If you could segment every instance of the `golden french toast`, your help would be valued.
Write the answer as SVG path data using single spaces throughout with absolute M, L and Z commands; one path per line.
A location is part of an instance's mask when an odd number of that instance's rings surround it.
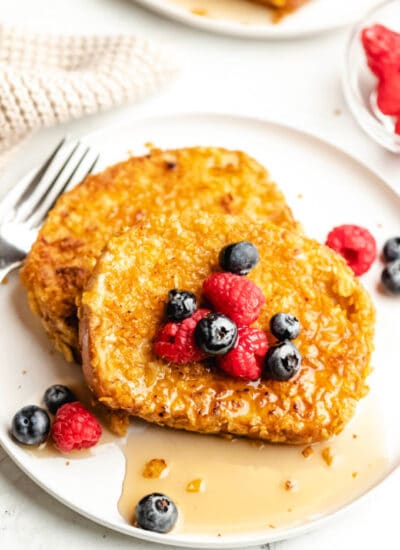
M 369 296 L 342 258 L 329 248 L 290 230 L 264 222 L 226 215 L 208 215 L 197 210 L 178 217 L 161 216 L 149 218 L 110 240 L 98 262 L 83 294 L 80 310 L 80 338 L 85 378 L 98 400 L 111 409 L 122 410 L 151 422 L 174 428 L 214 434 L 230 434 L 293 444 L 317 442 L 339 433 L 354 413 L 356 402 L 367 393 L 366 377 L 369 373 L 374 325 L 374 309 Z M 301 332 L 296 342 L 302 356 L 302 367 L 297 377 L 285 382 L 262 379 L 251 383 L 229 376 L 209 361 L 178 365 L 159 358 L 154 354 L 154 341 L 160 328 L 165 322 L 164 309 L 168 291 L 176 287 L 194 292 L 200 303 L 203 281 L 218 268 L 218 256 L 222 246 L 244 240 L 250 241 L 259 249 L 260 261 L 248 276 L 260 287 L 266 301 L 254 326 L 266 332 L 270 343 L 274 340 L 269 331 L 269 321 L 276 312 L 289 312 L 300 320 Z
M 45 329 L 57 348 L 69 360 L 80 359 L 78 343 L 78 325 L 76 304 L 102 250 L 112 235 L 145 219 L 152 214 L 172 214 L 189 210 L 199 213 L 205 211 L 215 213 L 245 214 L 251 217 L 261 217 L 284 227 L 293 228 L 297 226 L 281 192 L 271 180 L 267 172 L 258 162 L 241 152 L 209 147 L 195 147 L 168 151 L 152 150 L 150 154 L 140 157 L 134 157 L 111 167 L 99 174 L 90 176 L 81 184 L 61 197 L 45 222 L 21 272 L 22 281 L 27 290 L 31 309 L 40 316 Z

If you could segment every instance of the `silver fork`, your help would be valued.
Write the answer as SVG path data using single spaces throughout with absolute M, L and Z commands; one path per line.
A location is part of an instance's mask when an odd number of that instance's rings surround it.
M 64 138 L 57 146 L 50 156 L 30 179 L 24 178 L 8 193 L 4 196 L 0 203 L 0 284 L 12 270 L 19 267 L 28 253 L 47 214 L 61 194 L 83 179 L 93 171 L 99 157 L 88 147 L 76 141 L 68 141 Z

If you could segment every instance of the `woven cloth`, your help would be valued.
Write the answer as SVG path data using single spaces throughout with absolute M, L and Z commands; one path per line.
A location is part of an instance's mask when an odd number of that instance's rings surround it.
M 0 153 L 8 152 L 21 140 L 35 130 L 110 108 L 128 101 L 135 101 L 154 91 L 174 74 L 175 70 L 168 57 L 158 48 L 143 39 L 129 35 L 77 36 L 53 35 L 33 32 L 0 25 Z

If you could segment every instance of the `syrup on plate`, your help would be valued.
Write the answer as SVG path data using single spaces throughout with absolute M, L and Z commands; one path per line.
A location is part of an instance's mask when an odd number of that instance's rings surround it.
M 135 504 L 145 495 L 154 492 L 161 492 L 172 498 L 182 515 L 176 531 L 209 534 L 227 534 L 267 528 L 286 527 L 329 512 L 352 500 L 374 484 L 382 476 L 387 464 L 385 446 L 375 411 L 364 408 L 363 412 L 357 416 L 340 436 L 331 441 L 311 446 L 284 446 L 240 439 L 229 440 L 220 437 L 187 433 L 149 425 L 136 420 L 132 423 L 127 441 L 122 448 L 126 458 L 126 473 L 118 508 L 127 522 L 133 524 Z M 143 468 L 151 459 L 164 459 L 169 473 L 157 479 L 143 477 Z
M 164 493 L 173 499 L 179 509 L 180 517 L 174 531 L 219 535 L 282 527 L 293 526 L 335 510 L 363 493 L 381 478 L 387 469 L 388 459 L 377 408 L 370 397 L 360 404 L 358 413 L 342 434 L 330 441 L 310 446 L 287 446 L 243 439 L 203 435 L 163 428 L 132 418 L 127 437 L 122 438 L 109 432 L 101 409 L 93 405 L 90 391 L 82 384 L 66 382 L 83 404 L 96 415 L 103 425 L 103 434 L 98 445 L 115 445 L 123 452 L 126 462 L 126 470 L 119 501 L 116 506 L 127 523 L 134 525 L 134 511 L 136 504 L 144 495 L 154 492 Z M 27 448 L 27 452 L 39 459 L 60 457 L 60 453 L 50 441 L 36 449 Z M 95 449 L 62 453 L 68 466 L 70 461 L 96 459 Z

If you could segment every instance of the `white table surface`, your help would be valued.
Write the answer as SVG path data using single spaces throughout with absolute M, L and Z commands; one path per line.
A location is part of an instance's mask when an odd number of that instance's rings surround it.
M 39 29 L 69 32 L 134 32 L 160 41 L 172 50 L 181 69 L 179 77 L 165 89 L 139 105 L 120 108 L 114 111 L 41 132 L 19 151 L 13 162 L 13 177 L 20 175 L 40 158 L 57 139 L 67 132 L 79 134 L 140 115 L 182 111 L 218 111 L 254 114 L 291 123 L 318 133 L 362 159 L 400 189 L 400 158 L 384 151 L 364 136 L 350 116 L 342 98 L 340 78 L 346 30 L 298 41 L 276 42 L 255 41 L 223 37 L 200 32 L 163 19 L 136 6 L 128 0 L 0 0 L 0 18 L 6 21 L 29 24 Z M 80 517 L 60 504 L 37 487 L 0 451 L 0 548 L 6 550 L 70 550 L 113 548 L 117 550 L 157 550 L 159 546 L 138 541 L 112 532 Z M 338 516 L 319 530 L 294 540 L 271 544 L 272 550 L 344 550 L 386 548 L 399 548 L 397 523 L 399 506 L 400 472 L 397 472 L 379 488 L 352 509 Z M 3 174 L 1 185 L 12 184 Z

